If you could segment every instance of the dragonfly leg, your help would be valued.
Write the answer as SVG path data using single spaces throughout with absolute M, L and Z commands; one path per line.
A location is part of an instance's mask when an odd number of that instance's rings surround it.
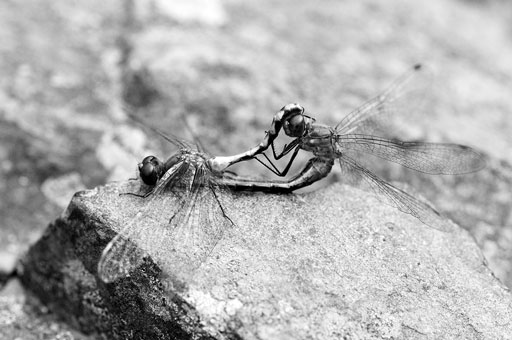
M 277 168 L 273 162 L 263 153 L 263 155 L 267 160 L 271 167 L 261 160 L 256 156 L 253 157 L 253 160 L 254 159 L 264 166 L 273 173 L 279 176 L 280 171 Z
M 137 197 L 142 198 L 146 198 L 150 196 L 153 192 L 153 188 L 147 191 L 147 192 L 143 194 L 127 192 L 125 193 L 119 193 L 119 197 L 120 196 L 128 195 Z
M 256 156 L 253 158 L 255 159 L 276 175 L 280 177 L 285 177 L 288 172 L 290 168 L 300 149 L 299 147 L 295 146 L 295 149 L 289 161 L 284 170 L 280 171 L 275 164 L 271 161 L 267 155 L 263 153 L 263 155 L 267 160 L 272 167 L 272 168 L 266 164 Z M 289 152 L 291 149 L 286 152 L 286 153 L 290 153 Z
M 234 222 L 231 219 L 226 213 L 222 204 L 217 195 L 216 190 L 217 189 L 213 188 L 210 184 L 209 188 L 217 203 L 224 217 L 225 218 L 230 222 L 232 226 L 235 226 Z
M 269 146 L 272 146 L 273 153 L 275 160 L 279 159 L 288 153 L 298 144 L 298 140 L 293 141 L 290 145 L 286 145 L 282 152 L 278 156 L 275 151 L 274 140 L 277 138 L 282 127 L 282 121 L 283 110 L 280 110 L 274 117 L 270 129 L 265 134 L 263 141 L 255 147 L 245 152 L 232 156 L 214 157 L 209 160 L 209 164 L 212 170 L 216 172 L 221 172 L 230 166 L 239 162 L 254 159 L 257 155 L 262 154 L 267 150 Z M 268 168 L 272 171 L 271 169 L 264 164 Z
M 275 149 L 274 142 L 271 143 L 271 147 L 273 154 L 274 159 L 278 160 L 286 155 L 299 144 L 300 140 L 301 139 L 297 138 L 294 140 L 289 144 L 286 144 L 283 149 L 279 155 L 277 155 Z

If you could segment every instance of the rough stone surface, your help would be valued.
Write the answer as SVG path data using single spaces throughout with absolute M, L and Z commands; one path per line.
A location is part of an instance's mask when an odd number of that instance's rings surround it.
M 90 338 L 73 329 L 68 325 L 59 320 L 43 305 L 32 295 L 26 293 L 17 279 L 12 279 L 0 294 L 0 339 L 4 340 L 38 340 L 43 339 L 66 340 L 86 340 Z
M 475 338 L 488 339 L 506 338 L 512 334 L 512 295 L 488 268 L 481 251 L 467 231 L 454 224 L 452 233 L 444 233 L 425 226 L 416 219 L 380 203 L 371 194 L 337 184 L 312 193 L 298 195 L 250 194 L 226 194 L 221 198 L 228 215 L 237 225 L 226 231 L 214 250 L 189 281 L 177 283 L 171 279 L 176 273 L 162 274 L 150 260 L 126 278 L 105 285 L 97 278 L 96 267 L 102 248 L 128 220 L 147 207 L 142 198 L 119 196 L 119 192 L 136 192 L 139 188 L 136 181 L 108 185 L 76 194 L 65 214 L 51 225 L 23 262 L 22 282 L 58 314 L 87 333 L 102 333 L 114 339 L 182 338 L 207 339 L 406 339 L 410 338 L 445 339 Z M 154 222 L 168 220 L 171 208 L 158 212 L 162 217 Z

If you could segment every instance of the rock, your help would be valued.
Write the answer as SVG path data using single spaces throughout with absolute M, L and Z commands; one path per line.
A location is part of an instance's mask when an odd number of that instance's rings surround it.
M 26 293 L 20 283 L 18 279 L 11 279 L 0 293 L 0 339 L 15 339 L 32 340 L 45 339 L 68 340 L 86 340 L 90 338 L 83 335 L 58 320 L 49 312 L 47 308 L 31 295 Z
M 66 174 L 58 177 L 50 178 L 44 181 L 41 186 L 41 190 L 44 194 L 47 199 L 54 204 L 62 209 L 66 208 L 68 204 L 70 199 L 76 191 L 81 190 L 85 188 L 79 173 L 74 172 L 72 173 Z
M 200 267 L 189 275 L 187 281 L 176 282 L 182 273 L 164 273 L 150 259 L 128 276 L 108 284 L 98 279 L 97 264 L 104 247 L 120 228 L 142 209 L 148 209 L 143 199 L 118 193 L 139 191 L 137 181 L 112 184 L 76 194 L 64 215 L 51 224 L 42 238 L 31 248 L 20 269 L 23 283 L 57 314 L 86 333 L 103 334 L 110 339 L 323 339 L 358 338 L 362 339 L 457 338 L 505 338 L 511 334 L 512 301 L 510 293 L 491 273 L 481 252 L 468 232 L 455 225 L 448 234 L 426 226 L 413 217 L 380 203 L 373 196 L 359 190 L 338 184 L 312 193 L 283 195 L 256 193 L 225 194 L 220 198 L 235 226 L 225 231 L 223 237 Z M 161 207 L 159 211 L 145 212 L 147 216 L 160 216 L 155 222 L 148 219 L 149 224 L 169 220 L 173 198 L 159 196 L 153 203 Z M 170 203 L 162 207 L 162 199 Z
M 17 261 L 18 259 L 16 255 L 10 252 L 3 250 L 1 251 L 0 252 L 0 287 L 3 282 L 3 278 L 6 278 L 13 274 L 15 270 Z

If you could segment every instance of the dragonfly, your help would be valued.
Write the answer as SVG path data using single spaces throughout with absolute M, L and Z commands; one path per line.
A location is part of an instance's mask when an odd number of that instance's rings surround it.
M 138 164 L 139 178 L 149 190 L 142 193 L 123 193 L 143 199 L 143 206 L 135 215 L 107 245 L 102 252 L 97 268 L 98 274 L 101 280 L 108 283 L 127 276 L 149 256 L 164 270 L 182 279 L 187 279 L 202 264 L 222 238 L 225 232 L 235 225 L 222 205 L 221 196 L 229 195 L 230 189 L 272 192 L 281 192 L 281 188 L 286 182 L 258 180 L 243 178 L 228 170 L 216 171 L 211 167 L 212 161 L 215 157 L 209 155 L 199 143 L 194 144 L 165 133 L 155 128 L 148 127 L 154 132 L 158 134 L 180 150 L 168 158 L 165 162 L 154 156 L 147 156 Z M 161 212 L 169 212 L 167 218 L 162 219 Z M 146 126 L 145 123 L 130 115 L 132 119 Z
M 405 107 L 404 103 L 414 98 L 411 94 L 415 95 L 424 90 L 426 76 L 421 65 L 417 64 L 379 95 L 363 104 L 348 114 L 334 127 L 318 123 L 314 118 L 305 114 L 305 110 L 301 105 L 294 103 L 286 105 L 276 113 L 263 141 L 255 147 L 238 155 L 214 158 L 210 160 L 212 168 L 218 171 L 243 160 L 256 159 L 276 175 L 282 177 L 286 176 L 299 151 L 303 150 L 313 154 L 301 171 L 287 181 L 273 182 L 273 191 L 290 192 L 310 185 L 326 177 L 331 171 L 337 159 L 344 174 L 351 178 L 353 184 L 376 193 L 381 201 L 415 217 L 425 224 L 442 231 L 450 231 L 450 226 L 433 206 L 390 184 L 373 173 L 357 158 L 362 154 L 369 154 L 422 173 L 438 175 L 453 175 L 475 172 L 485 167 L 485 159 L 481 154 L 468 146 L 445 143 L 408 142 L 380 137 L 368 133 L 374 119 L 384 116 L 388 117 Z M 281 130 L 293 140 L 277 153 L 274 143 Z M 278 160 L 291 153 L 291 157 L 283 170 L 279 170 L 265 152 L 270 146 L 274 160 Z M 258 158 L 262 154 L 270 166 Z

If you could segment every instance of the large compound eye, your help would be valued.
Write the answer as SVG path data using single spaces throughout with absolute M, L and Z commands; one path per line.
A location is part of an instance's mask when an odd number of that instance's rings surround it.
M 143 159 L 141 163 L 143 165 L 147 163 L 149 163 L 156 159 L 156 157 L 155 157 L 151 155 L 152 156 L 148 156 Z
M 144 183 L 148 185 L 155 185 L 159 178 L 159 174 L 161 166 L 160 161 L 156 157 L 152 156 L 146 156 L 143 160 L 138 166 L 139 170 L 139 174 Z
M 304 116 L 301 114 L 297 114 L 288 118 L 284 123 L 283 128 L 286 134 L 291 137 L 301 137 L 304 133 L 305 127 L 305 123 Z
M 284 112 L 284 116 L 292 115 L 297 114 L 301 114 L 304 112 L 304 108 L 299 104 L 295 103 L 291 103 L 284 106 L 284 107 L 280 110 Z

